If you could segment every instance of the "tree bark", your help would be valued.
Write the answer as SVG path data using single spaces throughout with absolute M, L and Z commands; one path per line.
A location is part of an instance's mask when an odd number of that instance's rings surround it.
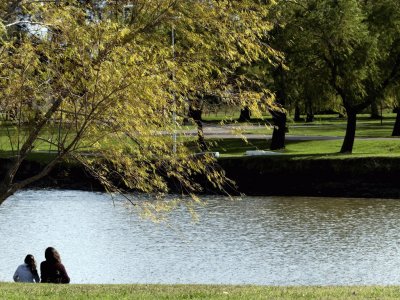
M 286 112 L 282 110 L 276 110 L 271 112 L 273 117 L 274 127 L 270 149 L 272 150 L 285 149 L 285 134 L 287 130 L 286 125 Z M 273 75 L 276 86 L 276 101 L 280 108 L 281 109 L 285 108 L 287 95 L 286 94 L 286 80 L 284 70 L 281 64 L 275 71 Z
M 301 117 L 301 113 L 300 108 L 298 104 L 296 104 L 295 109 L 294 116 L 294 120 L 295 122 L 299 122 L 302 121 Z
M 286 114 L 287 113 L 275 111 L 277 112 L 273 112 L 274 127 L 271 144 L 270 147 L 271 150 L 275 150 L 284 149 L 285 147 L 285 143 L 286 123 Z
M 393 130 L 392 135 L 393 136 L 400 136 L 400 108 L 396 108 L 395 110 L 397 114 L 396 119 Z
M 351 110 L 347 110 L 347 124 L 345 137 L 341 148 L 340 153 L 352 153 L 355 138 L 356 126 L 356 118 L 357 114 L 356 112 Z
M 373 102 L 371 105 L 371 113 L 370 118 L 373 119 L 381 119 L 382 117 L 379 111 L 378 104 L 377 102 Z
M 10 196 L 14 193 L 17 192 L 4 184 L 3 183 L 0 187 L 0 205 Z
M 306 123 L 310 123 L 314 121 L 314 113 L 313 109 L 312 102 L 311 100 L 308 100 L 306 104 L 306 113 L 307 111 L 306 119 Z
M 198 145 L 201 151 L 208 151 L 208 147 L 205 141 L 203 128 L 202 115 L 202 109 L 195 108 L 191 105 L 189 108 L 189 117 L 193 119 L 197 127 L 197 139 Z
M 241 122 L 246 122 L 251 120 L 251 112 L 248 106 L 245 106 L 245 107 L 241 109 L 240 114 L 238 121 Z

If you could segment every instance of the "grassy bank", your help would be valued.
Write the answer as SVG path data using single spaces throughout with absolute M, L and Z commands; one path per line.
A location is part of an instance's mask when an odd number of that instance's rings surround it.
M 247 150 L 269 150 L 270 137 L 258 138 L 251 138 L 246 141 L 237 137 L 231 138 L 215 139 L 211 134 L 207 139 L 211 151 L 218 151 L 221 155 L 219 163 L 225 170 L 227 175 L 237 183 L 237 188 L 226 187 L 229 191 L 235 194 L 239 192 L 251 195 L 287 195 L 396 198 L 400 198 L 400 187 L 397 182 L 400 174 L 400 138 L 382 138 L 388 137 L 389 127 L 387 122 L 394 122 L 393 114 L 390 118 L 386 116 L 382 126 L 379 121 L 363 117 L 359 118 L 359 125 L 364 127 L 367 138 L 358 136 L 355 141 L 353 154 L 338 154 L 342 143 L 342 138 L 319 139 L 314 137 L 332 134 L 337 135 L 341 127 L 345 126 L 345 120 L 334 118 L 322 118 L 313 125 L 301 126 L 297 128 L 299 134 L 306 135 L 312 133 L 314 140 L 302 139 L 287 139 L 285 149 L 276 152 L 280 155 L 268 155 L 255 157 L 250 157 L 245 154 Z M 34 183 L 33 187 L 37 187 L 94 190 L 103 190 L 96 179 L 91 177 L 80 165 L 70 161 L 62 161 L 45 179 Z M 19 180 L 33 175 L 40 171 L 43 167 L 53 156 L 54 152 L 42 150 L 39 146 L 35 150 L 22 165 L 17 178 Z M 0 138 L 0 175 L 5 173 L 7 161 L 5 157 L 10 157 L 11 148 L 3 147 Z M 180 137 L 193 152 L 199 151 L 195 138 Z M 205 193 L 215 193 L 211 186 L 205 186 Z M 386 128 L 386 133 L 381 132 L 381 128 Z M 172 140 L 170 136 L 163 136 L 167 139 Z
M 224 169 L 228 178 L 233 179 L 236 183 L 236 187 L 229 186 L 225 187 L 231 194 L 243 193 L 250 195 L 262 195 L 266 196 L 279 195 L 350 197 L 385 198 L 400 198 L 400 188 L 398 181 L 400 174 L 400 157 L 398 141 L 379 141 L 385 152 L 372 153 L 378 141 L 366 141 L 361 153 L 350 155 L 345 155 L 329 152 L 310 153 L 290 151 L 285 152 L 281 155 L 247 156 L 243 155 L 246 149 L 255 149 L 253 145 L 238 145 L 244 141 L 236 140 L 224 140 L 231 145 L 230 152 L 234 148 L 237 152 L 224 153 L 218 160 L 219 165 Z M 31 186 L 38 188 L 54 188 L 88 190 L 103 190 L 97 181 L 80 165 L 67 160 L 59 163 L 49 175 Z M 31 158 L 22 165 L 18 178 L 25 178 L 41 170 L 48 153 L 36 153 L 37 157 Z M 213 193 L 218 192 L 202 178 L 198 178 L 198 182 L 204 185 L 204 193 Z M 4 167 L 6 161 L 0 157 L 0 174 L 5 172 Z M 303 143 L 310 143 L 317 149 L 317 141 Z M 261 149 L 261 143 L 265 144 L 265 140 L 260 142 Z M 172 190 L 175 185 L 171 184 Z M 334 143 L 335 141 L 324 141 Z
M 286 148 L 281 154 L 298 155 L 337 155 L 342 145 L 346 126 L 346 120 L 335 115 L 316 115 L 314 123 L 294 122 L 288 122 L 289 132 L 287 133 Z M 386 113 L 383 120 L 370 119 L 368 115 L 358 115 L 356 138 L 352 157 L 373 156 L 400 156 L 399 138 L 395 139 L 391 138 L 395 115 Z M 218 151 L 225 156 L 242 156 L 246 150 L 268 150 L 272 132 L 270 120 L 263 122 L 235 123 L 233 127 L 225 127 L 226 132 L 237 135 L 234 137 L 221 139 L 216 142 L 213 135 L 205 135 L 211 146 L 211 151 Z M 42 134 L 42 139 L 35 144 L 35 152 L 28 158 L 32 160 L 42 162 L 47 160 L 56 149 L 42 140 L 54 140 L 58 128 L 47 128 Z M 17 147 L 17 130 L 12 126 L 0 125 L 0 158 L 9 157 L 12 150 Z M 195 130 L 195 125 L 183 127 L 182 135 L 178 135 L 178 139 L 187 143 L 194 151 L 198 151 L 194 136 L 185 136 L 183 132 L 188 129 Z M 239 139 L 239 133 L 249 135 L 249 142 Z M 290 139 L 294 136 L 310 137 L 315 140 Z M 101 145 L 107 149 L 109 143 L 114 143 L 118 140 L 108 141 Z M 218 121 L 207 119 L 206 123 L 217 125 Z M 162 137 L 172 142 L 170 134 Z M 265 135 L 264 139 L 257 139 L 255 135 Z M 23 127 L 18 134 L 24 135 Z M 224 120 L 223 116 L 219 116 L 219 121 Z M 327 137 L 326 141 L 320 137 Z M 11 142 L 8 136 L 12 137 Z
M 368 287 L 274 287 L 248 286 L 198 285 L 63 285 L 29 284 L 0 283 L 0 298 L 3 299 L 144 299 L 228 299 L 232 300 L 239 299 L 329 299 L 398 299 L 400 295 L 400 287 L 395 286 L 385 287 L 376 286 Z

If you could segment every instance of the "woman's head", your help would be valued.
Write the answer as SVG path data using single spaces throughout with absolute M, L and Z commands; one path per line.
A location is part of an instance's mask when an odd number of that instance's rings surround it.
M 25 258 L 24 262 L 28 265 L 31 271 L 37 270 L 36 269 L 36 262 L 33 255 L 29 254 L 25 257 Z
M 57 250 L 56 249 L 52 247 L 48 247 L 45 251 L 45 255 L 46 261 L 53 263 L 57 263 L 55 262 L 61 263 L 61 259 L 59 254 Z

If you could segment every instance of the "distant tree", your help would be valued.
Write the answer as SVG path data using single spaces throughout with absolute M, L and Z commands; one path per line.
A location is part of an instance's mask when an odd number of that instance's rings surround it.
M 280 149 L 285 147 L 285 134 L 288 129 L 286 124 L 288 108 L 293 104 L 298 110 L 302 107 L 307 116 L 306 120 L 309 122 L 313 120 L 314 108 L 316 104 L 331 99 L 327 95 L 331 93 L 330 89 L 326 87 L 326 73 L 315 58 L 315 54 L 308 49 L 310 41 L 313 37 L 311 33 L 302 27 L 305 18 L 302 4 L 295 1 L 278 1 L 278 3 L 271 11 L 270 17 L 274 25 L 269 36 L 269 41 L 273 48 L 282 53 L 284 57 L 278 57 L 272 67 L 267 65 L 266 79 L 268 87 L 275 92 L 276 102 L 281 109 L 271 113 L 273 117 L 274 128 L 271 145 L 272 150 Z M 272 82 L 268 79 L 272 77 Z
M 398 95 L 400 87 L 400 85 L 395 85 L 397 86 L 393 86 L 390 90 L 388 90 L 384 97 L 382 101 L 385 105 L 391 108 L 392 108 L 392 112 L 396 114 L 396 117 L 392 132 L 392 136 L 400 136 L 400 99 Z
M 370 107 L 370 115 L 371 119 L 381 119 L 383 116 L 380 114 L 378 104 L 376 101 L 372 103 Z
M 396 120 L 393 128 L 392 135 L 393 136 L 400 136 L 400 107 L 398 106 L 394 108 L 394 112 L 396 113 Z
M 347 118 L 346 133 L 340 153 L 352 153 L 356 128 L 356 115 L 381 99 L 388 88 L 398 83 L 400 72 L 399 23 L 399 5 L 397 1 L 384 0 L 370 1 L 349 0 L 327 1 L 306 0 L 304 1 L 280 1 L 279 5 L 285 8 L 290 15 L 289 22 L 291 30 L 284 28 L 286 37 L 284 39 L 288 49 L 284 51 L 289 60 L 291 50 L 297 49 L 296 57 L 305 62 L 314 64 L 310 69 L 299 67 L 298 61 L 292 65 L 288 64 L 289 69 L 298 68 L 303 71 L 304 77 L 321 82 L 325 91 L 332 91 L 340 96 Z

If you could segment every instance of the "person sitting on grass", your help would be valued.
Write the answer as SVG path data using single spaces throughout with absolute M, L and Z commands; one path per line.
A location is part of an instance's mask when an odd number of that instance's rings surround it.
M 62 283 L 66 284 L 70 282 L 70 279 L 63 264 L 61 263 L 61 259 L 59 254 L 57 250 L 52 247 L 48 247 L 45 251 L 45 256 L 46 260 L 42 262 L 40 266 L 41 276 L 41 283 Z
M 39 281 L 39 276 L 37 271 L 36 262 L 33 255 L 29 254 L 25 257 L 24 262 L 24 264 L 20 265 L 19 265 L 14 274 L 13 278 L 15 282 L 21 282 L 34 283 L 34 282 L 38 283 Z

